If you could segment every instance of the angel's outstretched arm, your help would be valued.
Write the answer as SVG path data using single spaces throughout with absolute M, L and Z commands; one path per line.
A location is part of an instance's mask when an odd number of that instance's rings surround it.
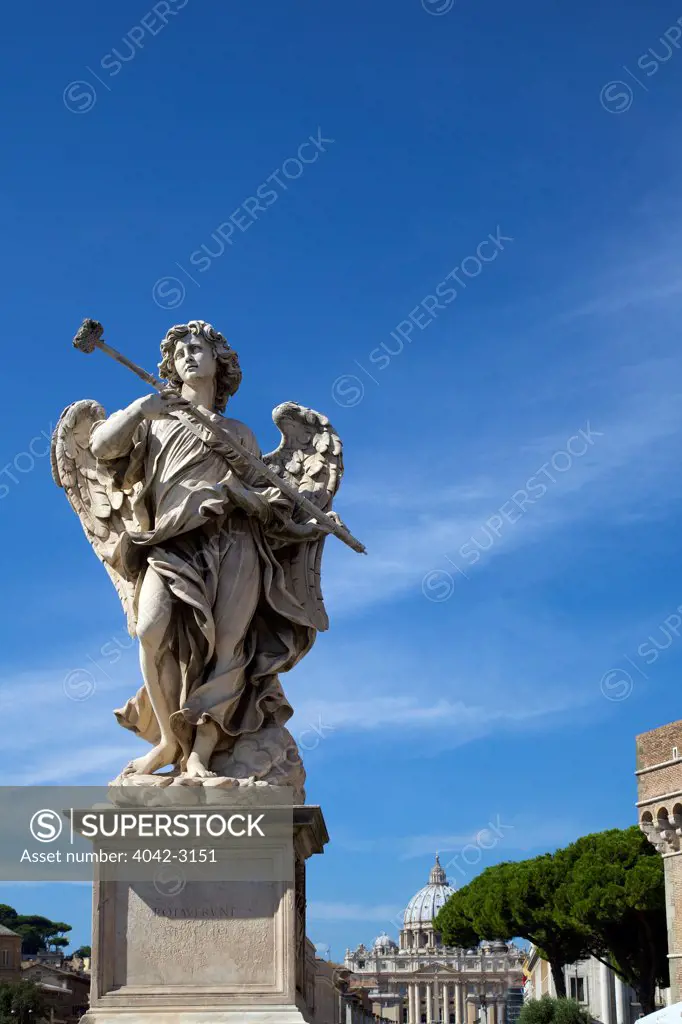
M 93 455 L 100 460 L 113 460 L 127 454 L 132 447 L 134 434 L 144 417 L 139 411 L 134 410 L 133 405 L 124 410 L 115 413 L 94 428 L 90 440 L 90 445 Z
M 90 444 L 93 455 L 100 460 L 115 460 L 127 454 L 131 450 L 135 433 L 139 425 L 146 419 L 156 419 L 186 405 L 183 399 L 174 394 L 163 395 L 151 394 L 136 400 L 125 409 L 113 414 L 103 422 L 95 427 L 91 435 Z

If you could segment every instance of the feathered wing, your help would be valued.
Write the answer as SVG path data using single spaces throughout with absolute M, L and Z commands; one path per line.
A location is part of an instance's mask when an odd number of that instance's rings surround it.
M 327 417 L 315 411 L 288 401 L 273 410 L 273 420 L 283 435 L 277 450 L 263 456 L 263 461 L 300 491 L 322 511 L 329 514 L 343 474 L 343 460 L 342 443 Z M 278 551 L 277 555 L 293 593 L 305 609 L 316 629 L 324 631 L 329 625 L 321 588 L 321 562 L 325 537 L 314 540 L 292 544 Z
M 97 556 L 103 563 L 119 595 L 127 618 L 130 635 L 135 636 L 134 598 L 136 581 L 126 576 L 118 555 L 120 538 L 133 520 L 129 496 L 115 483 L 113 470 L 106 465 L 97 461 L 90 448 L 90 434 L 95 424 L 104 420 L 107 415 L 100 404 L 92 400 L 81 400 L 64 409 L 53 434 L 51 448 L 52 472 L 56 485 L 64 489 L 69 502 L 79 518 L 85 533 Z

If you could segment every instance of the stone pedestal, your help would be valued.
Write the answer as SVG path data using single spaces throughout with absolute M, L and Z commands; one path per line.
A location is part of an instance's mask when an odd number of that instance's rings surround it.
M 80 1024 L 304 1024 L 312 980 L 306 977 L 305 942 L 305 878 L 307 857 L 322 852 L 328 836 L 320 807 L 300 806 L 294 808 L 294 840 L 248 854 L 252 858 L 270 858 L 271 877 L 291 879 L 287 881 L 188 881 L 175 893 L 171 878 L 167 892 L 160 892 L 155 881 L 131 882 L 107 879 L 101 868 L 97 870 L 93 892 L 93 945 L 91 1007 Z

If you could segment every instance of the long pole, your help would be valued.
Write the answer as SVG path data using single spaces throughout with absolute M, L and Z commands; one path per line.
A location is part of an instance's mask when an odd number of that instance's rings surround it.
M 212 433 L 220 444 L 211 447 L 224 457 L 228 463 L 236 456 L 243 460 L 265 480 L 285 494 L 322 527 L 323 531 L 334 535 L 358 553 L 367 553 L 364 545 L 343 526 L 332 519 L 249 450 L 222 425 L 218 429 L 212 420 L 188 400 L 187 405 L 193 416 Z M 90 354 L 96 347 L 129 369 L 144 381 L 161 393 L 166 389 L 162 381 L 147 372 L 102 340 L 103 327 L 99 322 L 86 318 L 73 341 L 74 347 Z

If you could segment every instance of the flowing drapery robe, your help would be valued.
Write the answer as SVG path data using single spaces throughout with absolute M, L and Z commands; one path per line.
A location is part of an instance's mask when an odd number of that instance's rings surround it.
M 254 489 L 285 510 L 291 505 L 277 488 L 256 488 L 238 478 L 223 458 L 202 441 L 211 437 L 207 429 L 193 420 L 193 429 L 171 416 L 140 423 L 127 452 L 113 452 L 107 459 L 115 484 L 129 491 L 137 483 L 143 483 L 134 500 L 135 527 L 122 534 L 117 560 L 127 577 L 136 581 L 136 609 L 145 572 L 154 571 L 164 582 L 172 611 L 162 656 L 172 658 L 180 672 L 160 674 L 171 712 L 171 729 L 181 745 L 183 768 L 198 724 L 213 720 L 221 730 L 216 752 L 230 748 L 236 736 L 259 731 L 266 718 L 281 726 L 294 714 L 279 683 L 278 673 L 291 669 L 310 648 L 317 633 L 302 603 L 296 598 L 276 555 L 277 531 L 264 529 L 257 518 L 243 511 Z M 144 686 L 116 715 L 119 722 L 152 744 L 160 740 L 160 729 Z M 230 429 L 248 449 L 259 455 L 256 438 L 245 425 L 229 419 Z

